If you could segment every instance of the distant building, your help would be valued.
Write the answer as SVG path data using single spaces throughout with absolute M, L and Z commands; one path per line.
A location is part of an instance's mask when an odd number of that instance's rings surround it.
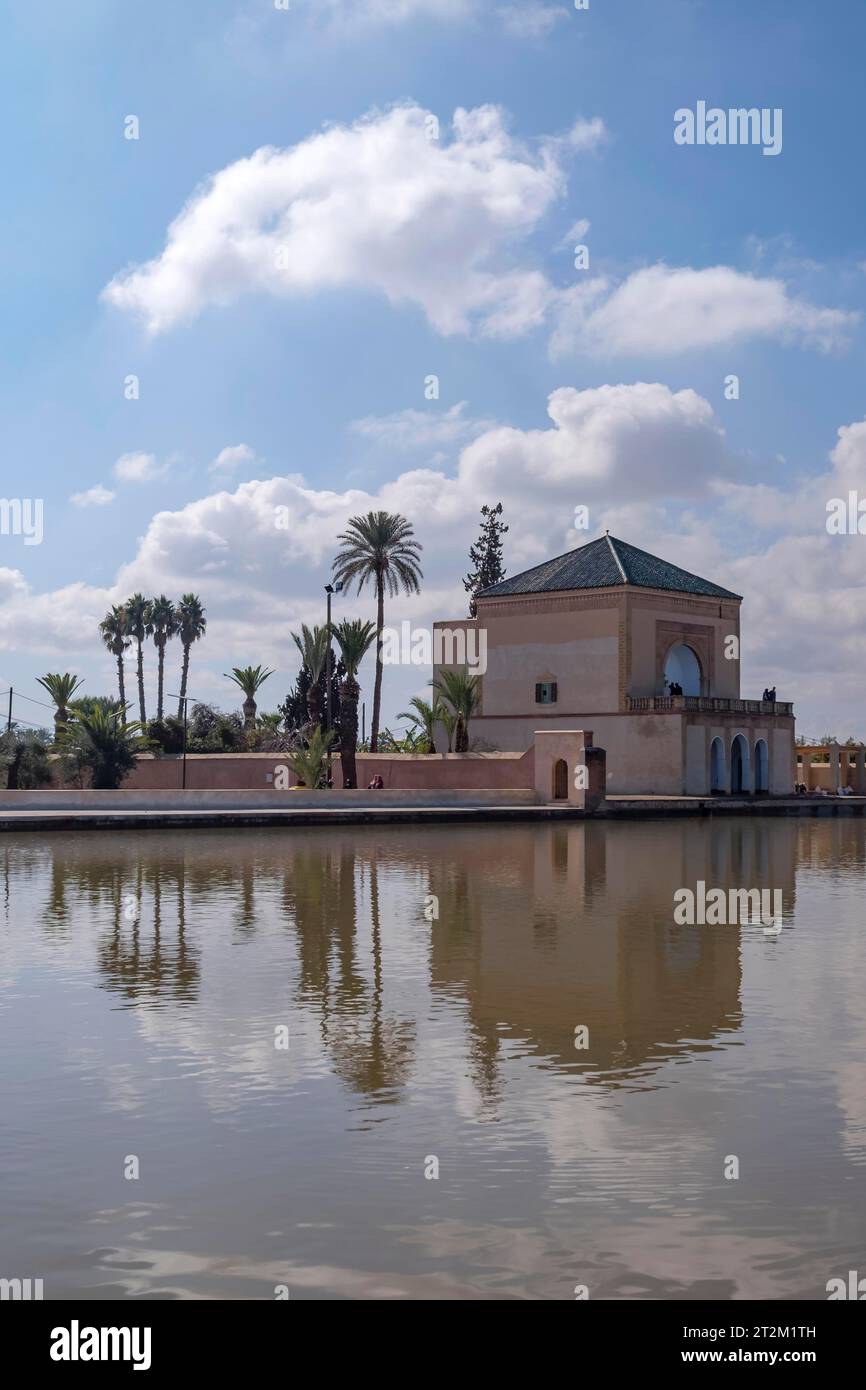
M 740 699 L 740 596 L 605 533 L 601 538 L 499 583 L 477 595 L 477 618 L 437 624 L 442 629 L 476 628 L 486 631 L 486 670 L 481 679 L 481 707 L 471 722 L 471 736 L 503 751 L 522 751 L 532 743 L 535 730 L 591 729 L 595 745 L 607 750 L 608 792 L 707 795 L 714 793 L 791 793 L 794 781 L 794 717 L 792 703 Z

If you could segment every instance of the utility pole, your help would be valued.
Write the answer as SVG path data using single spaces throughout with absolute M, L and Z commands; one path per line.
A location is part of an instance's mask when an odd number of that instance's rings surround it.
M 13 690 L 10 686 L 9 694 L 7 728 L 7 732 L 11 731 L 12 721 Z
M 187 717 L 188 703 L 196 698 L 194 697 L 182 697 L 178 695 L 169 694 L 167 698 L 172 699 L 177 699 L 181 702 L 183 710 L 183 731 L 182 754 L 182 789 L 186 790 L 187 724 Z

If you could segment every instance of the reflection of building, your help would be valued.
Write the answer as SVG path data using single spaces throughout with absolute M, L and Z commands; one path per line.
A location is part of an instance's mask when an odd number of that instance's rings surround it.
M 784 917 L 793 912 L 797 826 L 788 820 L 740 818 L 714 822 L 620 823 L 615 829 L 593 822 L 560 826 L 525 837 L 473 834 L 472 861 L 449 860 L 431 869 L 430 888 L 439 897 L 440 915 L 432 930 L 431 967 L 432 986 L 450 994 L 458 984 L 464 992 L 475 1041 L 476 1080 L 482 1090 L 495 1091 L 495 1075 L 510 1041 L 553 1067 L 579 1067 L 606 1085 L 624 1085 L 639 1072 L 704 1050 L 740 1027 L 741 936 L 752 928 L 677 926 L 673 920 L 674 892 L 701 879 L 713 886 L 781 889 Z M 588 1027 L 589 1048 L 575 1048 L 575 1028 Z
M 531 745 L 535 730 L 587 729 L 607 755 L 608 791 L 705 795 L 714 792 L 792 792 L 794 779 L 794 717 L 791 703 L 740 699 L 740 596 L 607 535 L 494 586 L 478 595 L 476 620 L 437 624 L 438 629 L 480 628 L 487 632 L 487 670 L 481 677 L 482 703 L 471 732 L 501 750 L 523 750 Z

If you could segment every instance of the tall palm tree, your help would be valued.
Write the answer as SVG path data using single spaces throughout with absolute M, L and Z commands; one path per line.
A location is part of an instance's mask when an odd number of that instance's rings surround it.
M 254 730 L 257 710 L 255 698 L 257 691 L 273 672 L 260 665 L 256 667 L 232 668 L 232 673 L 223 673 L 238 685 L 246 697 L 243 704 L 245 727 L 248 732 Z
M 198 596 L 192 593 L 185 593 L 181 598 L 176 610 L 178 618 L 178 633 L 183 647 L 183 659 L 178 710 L 178 718 L 183 718 L 184 698 L 186 697 L 191 644 L 204 636 L 207 625 L 204 609 Z
M 306 624 L 301 624 L 301 635 L 292 632 L 292 637 L 300 654 L 302 663 L 311 678 L 307 696 L 309 719 L 311 726 L 317 726 L 321 720 L 321 711 L 319 707 L 319 680 L 327 659 L 328 643 L 328 628 L 315 625 L 311 630 Z
M 359 594 L 369 580 L 375 585 L 377 605 L 376 632 L 376 667 L 370 745 L 370 752 L 377 752 L 380 715 L 383 667 L 382 660 L 382 634 L 384 626 L 384 597 L 386 588 L 390 597 L 396 596 L 402 589 L 406 594 L 419 593 L 422 574 L 419 561 L 420 543 L 416 542 L 411 524 L 401 515 L 379 511 L 351 518 L 347 525 L 347 530 L 337 538 L 343 544 L 333 563 L 334 576 L 348 586 L 355 580 Z
M 150 601 L 147 613 L 147 631 L 152 637 L 158 652 L 158 680 L 157 721 L 163 719 L 164 664 L 166 643 L 178 632 L 178 617 L 173 602 L 164 595 Z
M 354 620 L 344 620 L 332 627 L 333 634 L 340 648 L 342 660 L 346 673 L 340 685 L 340 729 L 341 733 L 340 752 L 344 787 L 357 788 L 356 754 L 358 729 L 358 715 L 357 710 L 360 688 L 357 678 L 358 669 L 375 636 L 375 627 L 370 621 Z
M 81 679 L 69 673 L 50 673 L 38 679 L 38 683 L 46 690 L 56 707 L 56 711 L 54 716 L 55 732 L 59 737 L 68 720 L 69 716 L 68 705 L 75 692 L 83 683 Z
M 140 721 L 144 724 L 146 720 L 143 668 L 143 645 L 148 632 L 148 619 L 149 601 L 141 592 L 135 592 L 124 605 L 126 616 L 126 629 L 130 639 L 137 643 L 137 677 Z
M 427 752 L 433 755 L 436 751 L 435 744 L 435 724 L 442 722 L 444 707 L 438 695 L 434 694 L 432 702 L 428 702 L 420 697 L 413 697 L 410 701 L 410 710 L 399 713 L 397 719 L 408 719 L 411 723 L 422 735 L 427 745 Z
M 480 677 L 476 675 L 469 675 L 467 668 L 442 669 L 438 679 L 432 683 L 435 690 L 451 708 L 456 718 L 455 752 L 461 753 L 469 752 L 469 721 L 477 709 L 480 702 Z
M 106 647 L 116 656 L 121 719 L 122 723 L 126 724 L 126 706 L 123 655 L 131 644 L 128 634 L 126 613 L 123 606 L 115 605 L 98 626 Z

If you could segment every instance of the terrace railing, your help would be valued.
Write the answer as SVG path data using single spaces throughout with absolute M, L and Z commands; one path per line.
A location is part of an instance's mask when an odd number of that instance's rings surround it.
M 697 696 L 660 696 L 640 697 L 626 696 L 626 707 L 629 712 L 665 712 L 682 710 L 700 712 L 734 714 L 738 713 L 777 716 L 793 716 L 793 702 L 768 701 Z

